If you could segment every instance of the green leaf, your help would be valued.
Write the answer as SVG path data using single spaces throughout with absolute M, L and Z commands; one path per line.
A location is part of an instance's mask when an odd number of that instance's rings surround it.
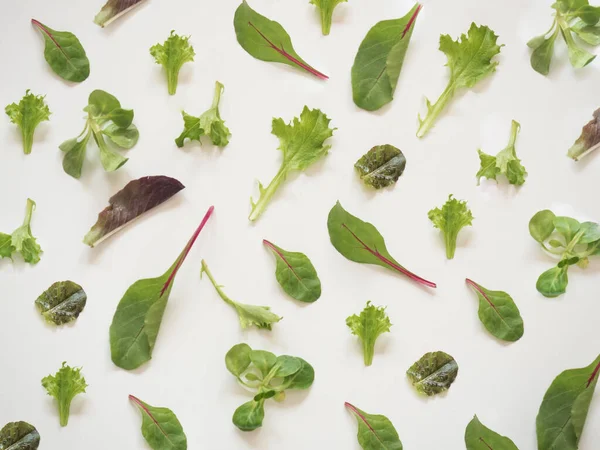
M 328 217 L 328 230 L 331 243 L 341 255 L 352 261 L 360 263 L 378 265 L 402 274 L 417 282 L 429 287 L 436 288 L 435 284 L 420 277 L 409 271 L 399 264 L 389 253 L 386 247 L 384 239 L 375 226 L 356 217 L 347 212 L 338 201 L 331 210 Z
M 578 221 L 569 217 L 559 216 L 554 218 L 554 226 L 557 232 L 565 238 L 567 243 L 571 241 L 580 229 L 581 225 Z
M 67 426 L 69 419 L 71 403 L 75 396 L 81 393 L 84 393 L 87 386 L 85 379 L 81 374 L 81 368 L 73 368 L 66 365 L 66 362 L 63 362 L 62 366 L 54 376 L 50 375 L 42 379 L 42 386 L 46 389 L 48 394 L 57 400 L 60 420 L 60 425 L 63 427 Z
M 105 27 L 120 17 L 141 4 L 144 0 L 108 0 L 106 4 L 102 8 L 99 13 L 95 17 L 93 22 L 100 26 Z
M 124 165 L 129 159 L 124 157 L 118 153 L 110 149 L 107 145 L 102 134 L 100 133 L 93 132 L 94 139 L 100 150 L 100 159 L 103 166 L 106 172 L 111 172 L 115 171 Z
M 296 357 L 285 355 L 276 357 L 276 362 L 274 366 L 275 370 L 274 377 L 278 378 L 282 378 L 290 376 L 296 373 L 302 369 L 303 365 L 303 361 Z
M 360 177 L 365 184 L 373 187 L 379 189 L 395 184 L 404 171 L 406 164 L 406 159 L 403 153 L 394 146 L 385 144 L 373 147 L 355 163 L 354 167 L 358 172 Z
M 26 208 L 26 215 L 23 224 L 12 233 L 11 240 L 11 244 L 17 252 L 21 254 L 24 261 L 30 264 L 37 264 L 40 260 L 40 256 L 43 252 L 35 237 L 32 234 L 30 226 L 33 212 L 37 204 L 32 200 L 28 198 Z
M 307 362 L 301 358 L 296 358 L 302 363 L 302 367 L 295 373 L 284 378 L 282 385 L 286 386 L 286 389 L 291 389 L 304 390 L 309 388 L 313 384 L 315 375 L 314 368 Z
M 356 418 L 358 425 L 358 432 L 357 436 L 359 444 L 363 450 L 402 450 L 403 447 L 396 430 L 390 420 L 386 417 L 382 415 L 372 415 L 365 412 L 346 402 L 345 407 L 350 410 Z
M 204 260 L 202 260 L 201 276 L 205 272 L 221 299 L 234 308 L 238 314 L 242 329 L 254 326 L 260 329 L 272 330 L 272 324 L 279 322 L 282 318 L 271 312 L 270 307 L 249 305 L 238 303 L 229 298 L 222 290 L 222 286 L 218 285 Z
M 377 307 L 373 305 L 368 301 L 365 307 L 359 316 L 353 315 L 346 319 L 346 324 L 350 329 L 354 335 L 358 336 L 362 343 L 363 349 L 364 362 L 365 366 L 370 366 L 373 360 L 375 344 L 378 337 L 385 332 L 389 332 L 392 325 L 389 318 L 385 312 L 385 307 Z
M 283 154 L 283 159 L 279 171 L 266 189 L 259 183 L 260 196 L 257 202 L 252 201 L 252 210 L 248 220 L 255 221 L 264 212 L 278 188 L 285 180 L 288 174 L 295 171 L 303 171 L 326 155 L 331 146 L 323 143 L 333 135 L 334 129 L 329 127 L 330 119 L 318 109 L 311 110 L 305 105 L 299 119 L 295 117 L 290 124 L 285 124 L 282 118 L 272 119 L 272 133 L 279 138 L 280 144 L 279 148 Z
M 264 418 L 264 399 L 258 401 L 252 400 L 238 407 L 234 413 L 232 420 L 235 426 L 244 431 L 252 431 L 262 426 Z
M 587 25 L 584 21 L 580 20 L 570 27 L 571 30 L 576 33 L 579 38 L 588 44 L 594 46 L 600 45 L 600 26 L 593 26 Z
M 579 244 L 586 244 L 594 242 L 600 240 L 600 225 L 596 223 L 592 222 L 585 222 L 581 224 L 581 225 L 578 231 L 582 234 L 578 241 Z
M 588 367 L 566 370 L 556 377 L 546 392 L 537 416 L 536 423 L 538 450 L 577 450 L 579 441 L 581 436 L 594 391 L 598 381 L 598 374 L 600 370 L 600 355 Z
M 71 281 L 65 281 L 54 283 L 36 299 L 35 303 L 38 309 L 47 322 L 59 325 L 75 321 L 83 310 L 86 304 L 87 296 L 85 292 L 81 286 Z
M 472 226 L 473 216 L 465 201 L 460 201 L 456 199 L 450 194 L 448 199 L 441 209 L 437 208 L 429 210 L 428 217 L 435 227 L 441 230 L 444 236 L 444 240 L 446 249 L 446 255 L 448 259 L 453 259 L 455 254 L 457 237 L 460 230 L 466 226 Z
M 273 253 L 276 257 L 276 269 L 275 273 L 277 281 L 285 292 L 293 298 L 301 302 L 310 303 L 314 302 L 320 298 L 321 294 L 321 283 L 315 268 L 307 256 L 299 252 L 290 252 L 286 251 L 266 240 L 263 240 L 263 244 L 267 246 Z
M 12 258 L 12 253 L 16 250 L 12 243 L 12 236 L 4 233 L 0 233 L 0 258 Z
M 178 36 L 173 29 L 170 35 L 163 45 L 157 44 L 150 48 L 150 53 L 154 58 L 156 63 L 163 66 L 166 72 L 168 84 L 168 91 L 170 95 L 174 95 L 177 89 L 179 73 L 182 67 L 185 63 L 194 61 L 195 53 L 194 49 L 189 43 L 190 36 Z
M 111 124 L 101 131 L 105 135 L 109 138 L 111 142 L 121 148 L 126 149 L 130 149 L 134 147 L 137 143 L 139 138 L 139 132 L 136 126 L 132 124 L 126 128 L 120 128 L 115 124 Z
M 44 121 L 48 121 L 51 113 L 45 101 L 45 96 L 36 96 L 28 90 L 18 104 L 12 103 L 5 108 L 5 111 L 12 123 L 18 126 L 21 130 L 23 142 L 23 149 L 25 154 L 30 154 L 32 149 L 35 130 L 40 123 Z
M 424 355 L 408 369 L 407 375 L 413 385 L 418 392 L 428 396 L 432 396 L 442 392 L 448 390 L 456 378 L 458 373 L 458 365 L 452 356 L 441 351 L 427 353 Z
M 594 60 L 596 56 L 579 47 L 573 38 L 572 34 L 570 29 L 565 26 L 561 26 L 561 32 L 566 43 L 568 48 L 569 59 L 571 64 L 574 68 L 580 68 L 584 67 Z
M 600 108 L 593 112 L 593 117 L 583 128 L 580 136 L 569 150 L 567 154 L 569 157 L 577 161 L 600 147 Z
M 80 179 L 86 152 L 87 145 L 92 132 L 88 132 L 80 141 L 79 138 L 71 139 L 63 142 L 59 148 L 65 153 L 62 165 L 65 172 L 69 175 L 77 179 Z
M 502 291 L 491 291 L 476 283 L 471 280 L 467 279 L 466 282 L 477 294 L 479 301 L 479 319 L 491 334 L 501 340 L 512 342 L 519 340 L 524 335 L 524 324 L 518 308 L 511 297 L 506 293 Z
M 264 378 L 268 374 L 275 365 L 277 361 L 277 357 L 272 353 L 267 351 L 261 350 L 252 350 L 249 355 L 251 361 L 260 371 Z
M 497 174 L 502 174 L 506 176 L 510 184 L 516 185 L 520 185 L 524 184 L 527 173 L 516 153 L 515 145 L 517 136 L 520 129 L 520 124 L 513 120 L 511 130 L 511 134 L 508 146 L 500 152 L 494 157 L 486 154 L 479 150 L 479 154 L 481 166 L 476 175 L 479 184 L 481 178 L 483 177 L 496 180 Z
M 170 409 L 163 407 L 154 407 L 140 400 L 132 395 L 129 395 L 129 399 L 136 404 L 142 415 L 142 424 L 141 428 L 142 434 L 149 446 L 154 450 L 187 450 L 187 438 L 181 424 L 175 414 Z
M 40 436 L 35 427 L 26 422 L 8 422 L 0 431 L 0 450 L 37 450 L 40 442 Z
M 133 370 L 150 360 L 159 331 L 164 313 L 175 278 L 186 257 L 213 211 L 211 206 L 198 228 L 174 263 L 162 276 L 155 278 L 138 280 L 126 291 L 120 302 L 114 315 L 110 329 L 111 358 L 115 365 L 126 370 Z
M 237 9 L 234 18 L 234 24 L 237 40 L 244 50 L 257 59 L 264 61 L 281 63 L 304 70 L 321 79 L 327 79 L 328 77 L 307 64 L 294 50 L 290 36 L 280 24 L 261 15 L 252 9 L 245 0 Z
M 529 223 L 529 230 L 530 234 L 537 242 L 542 243 L 547 239 L 548 239 L 555 229 L 554 221 L 556 217 L 552 211 L 548 210 L 543 210 L 536 213 L 532 218 Z
M 227 369 L 236 377 L 240 377 L 243 372 L 247 370 L 251 363 L 250 354 L 253 350 L 247 344 L 243 343 L 233 346 L 227 353 L 225 359 Z
M 398 19 L 381 21 L 371 28 L 362 42 L 357 53 L 352 69 L 352 81 L 353 99 L 356 105 L 366 110 L 371 111 L 377 110 L 386 104 L 392 101 L 406 54 L 418 15 L 423 6 L 417 2 L 410 11 L 403 17 Z
M 553 298 L 563 294 L 566 292 L 566 288 L 568 284 L 568 266 L 563 267 L 554 267 L 541 274 L 536 283 L 536 290 L 546 297 Z
M 459 89 L 464 88 L 473 88 L 477 83 L 495 72 L 498 61 L 492 61 L 495 56 L 500 53 L 501 46 L 497 45 L 498 36 L 487 26 L 478 26 L 473 22 L 467 35 L 463 34 L 456 42 L 448 35 L 441 35 L 440 40 L 440 50 L 446 54 L 448 60 L 447 65 L 450 69 L 450 79 L 446 88 L 434 105 L 427 101 L 427 116 L 423 119 L 419 118 L 420 125 L 416 136 L 423 138 L 433 126 L 438 117 Z
M 68 81 L 77 82 L 81 82 L 87 79 L 90 73 L 90 64 L 85 51 L 79 40 L 74 34 L 64 31 L 56 31 L 50 28 L 36 20 L 32 18 L 32 24 L 38 28 L 44 38 L 45 44 L 44 56 L 47 62 L 55 73 L 62 78 Z
M 225 86 L 217 81 L 215 86 L 215 90 L 212 107 L 199 117 L 192 116 L 182 111 L 184 122 L 184 130 L 181 134 L 175 141 L 178 147 L 183 147 L 185 139 L 196 140 L 200 142 L 202 136 L 207 135 L 215 146 L 223 147 L 228 144 L 231 133 L 220 116 L 219 109 L 220 98 Z
M 467 450 L 519 450 L 510 438 L 501 435 L 488 428 L 480 422 L 477 416 L 475 416 L 468 425 L 465 432 L 465 442 Z
M 323 35 L 329 35 L 331 27 L 332 21 L 333 12 L 337 5 L 343 2 L 347 2 L 349 0 L 310 0 L 310 3 L 316 6 L 320 13 L 322 27 L 322 31 Z
M 531 65 L 534 70 L 543 75 L 548 75 L 553 55 L 555 42 L 559 32 L 560 28 L 557 26 L 554 32 L 550 36 L 546 38 L 546 35 L 543 35 L 530 41 L 528 45 L 534 49 L 531 55 L 530 60 Z
M 478 153 L 480 160 L 480 168 L 476 175 L 476 177 L 478 180 L 477 184 L 480 185 L 480 179 L 484 178 L 496 180 L 497 175 L 500 174 L 500 170 L 497 165 L 497 161 L 495 156 L 489 155 L 483 152 L 479 148 Z

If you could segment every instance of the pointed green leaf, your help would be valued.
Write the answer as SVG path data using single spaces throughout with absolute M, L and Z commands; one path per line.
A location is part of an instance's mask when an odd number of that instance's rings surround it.
M 369 414 L 357 408 L 346 401 L 345 407 L 350 410 L 356 418 L 358 425 L 358 433 L 357 435 L 358 441 L 363 450 L 402 450 L 403 447 L 396 430 L 390 420 L 386 417 L 382 415 L 375 415 Z
M 142 415 L 142 424 L 141 428 L 142 434 L 146 441 L 153 450 L 187 450 L 187 438 L 181 424 L 175 414 L 170 409 L 162 407 L 154 407 L 131 395 L 128 398 L 137 405 Z
M 465 442 L 467 450 L 519 450 L 510 438 L 501 435 L 488 428 L 480 422 L 477 416 L 475 416 L 468 425 L 465 432 Z

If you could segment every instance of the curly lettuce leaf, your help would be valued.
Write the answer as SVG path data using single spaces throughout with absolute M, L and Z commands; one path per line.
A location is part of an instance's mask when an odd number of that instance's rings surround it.
M 102 8 L 99 13 L 95 17 L 93 22 L 100 26 L 105 27 L 120 17 L 141 4 L 145 0 L 108 0 L 106 4 Z
M 81 368 L 73 368 L 66 365 L 66 362 L 63 362 L 62 366 L 54 376 L 50 375 L 42 379 L 42 386 L 47 390 L 48 394 L 56 399 L 58 403 L 60 426 L 67 426 L 70 413 L 70 405 L 75 396 L 81 393 L 85 393 L 87 385 L 85 380 L 81 373 Z
M 389 318 L 385 312 L 385 307 L 377 307 L 373 305 L 368 301 L 363 311 L 358 315 L 352 315 L 346 319 L 346 323 L 354 335 L 358 336 L 362 343 L 363 349 L 364 362 L 365 366 L 370 366 L 373 360 L 375 343 L 378 337 L 385 332 L 389 332 L 392 325 Z
M 176 34 L 174 29 L 163 45 L 159 44 L 154 45 L 150 50 L 150 54 L 155 58 L 156 63 L 163 66 L 167 73 L 168 89 L 169 95 L 174 95 L 177 89 L 179 72 L 185 63 L 194 61 L 195 52 L 193 48 L 189 43 L 190 36 L 183 37 Z
M 32 149 L 35 130 L 40 123 L 44 121 L 48 121 L 51 113 L 47 105 L 44 100 L 46 96 L 37 96 L 33 94 L 28 89 L 25 95 L 18 104 L 12 103 L 5 108 L 5 111 L 12 123 L 16 125 L 21 129 L 23 141 L 23 149 L 25 154 L 30 154 Z
M 520 185 L 524 184 L 527 173 L 525 167 L 521 164 L 521 160 L 517 157 L 515 145 L 517 136 L 520 129 L 520 124 L 513 120 L 512 125 L 510 139 L 507 147 L 495 156 L 489 155 L 478 149 L 480 161 L 480 168 L 476 175 L 479 184 L 482 177 L 489 179 L 497 180 L 497 176 L 501 174 L 506 176 L 510 184 L 516 185 Z
M 440 210 L 440 208 L 436 208 L 429 211 L 428 216 L 435 228 L 440 229 L 444 235 L 446 250 L 447 259 L 453 259 L 455 254 L 457 237 L 460 230 L 466 226 L 472 226 L 473 216 L 465 201 L 456 200 L 451 193 L 447 201 Z
M 600 108 L 593 112 L 593 117 L 582 129 L 581 135 L 575 142 L 569 150 L 567 154 L 569 157 L 577 161 L 593 151 L 600 147 Z
M 343 2 L 347 2 L 349 0 L 310 0 L 310 3 L 316 6 L 319 11 L 321 19 L 322 29 L 322 35 L 329 35 L 331 29 L 333 13 L 336 6 Z

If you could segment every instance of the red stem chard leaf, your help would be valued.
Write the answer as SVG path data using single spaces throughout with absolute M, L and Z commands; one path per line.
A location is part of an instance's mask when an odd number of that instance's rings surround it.
M 518 340 L 524 335 L 524 324 L 518 308 L 511 297 L 506 292 L 488 290 L 470 279 L 466 279 L 466 283 L 476 292 L 479 300 L 479 319 L 490 333 L 497 338 L 506 341 L 513 342 Z
M 569 150 L 567 155 L 571 158 L 577 161 L 600 147 L 600 108 L 593 112 L 593 119 L 588 122 L 583 128 L 580 136 Z
M 77 37 L 73 33 L 62 31 L 56 31 L 50 28 L 36 20 L 32 18 L 32 24 L 39 29 L 44 38 L 45 44 L 44 57 L 54 72 L 63 79 L 74 82 L 81 82 L 87 79 L 90 73 L 90 64 L 83 47 Z
M 111 358 L 115 365 L 126 370 L 133 370 L 150 360 L 175 277 L 200 233 L 213 212 L 214 208 L 210 207 L 199 226 L 181 253 L 169 269 L 162 276 L 155 278 L 138 280 L 126 291 L 117 308 L 110 329 Z
M 466 450 L 519 450 L 510 438 L 501 435 L 488 428 L 480 422 L 477 416 L 475 416 L 468 425 L 465 432 L 465 438 Z
M 566 370 L 556 377 L 547 391 L 540 407 L 536 421 L 538 450 L 577 450 L 597 382 L 600 369 L 600 354 L 588 367 Z
M 72 368 L 63 362 L 62 366 L 56 374 L 47 376 L 42 379 L 42 386 L 46 389 L 48 394 L 56 399 L 59 412 L 60 425 L 64 427 L 68 425 L 71 402 L 78 394 L 86 392 L 87 384 L 84 377 L 81 374 L 81 368 Z
M 121 190 L 109 199 L 109 205 L 98 216 L 98 220 L 86 235 L 83 242 L 92 248 L 118 231 L 130 222 L 150 210 L 166 201 L 183 189 L 184 185 L 177 180 L 166 176 L 147 176 L 130 182 Z
M 63 282 L 55 282 L 43 293 L 36 299 L 35 303 L 38 309 L 47 322 L 59 325 L 71 322 L 76 320 L 85 307 L 87 299 L 87 295 L 81 286 L 71 281 L 65 281 Z
M 20 421 L 7 423 L 0 431 L 0 450 L 37 450 L 40 442 L 40 436 L 35 427 L 26 422 Z
M 431 396 L 438 394 L 449 389 L 449 388 L 456 378 L 458 373 L 458 366 L 454 358 L 445 352 L 439 351 L 427 353 L 411 366 L 407 371 L 407 375 L 414 387 L 419 393 Z
M 352 412 L 356 418 L 358 425 L 358 433 L 357 435 L 358 441 L 363 450 L 402 450 L 403 447 L 398 434 L 390 420 L 386 417 L 382 415 L 375 415 L 369 414 L 357 408 L 346 401 L 345 407 Z
M 420 277 L 409 271 L 398 263 L 388 252 L 383 237 L 373 225 L 350 214 L 337 202 L 330 212 L 328 219 L 328 229 L 331 242 L 338 252 L 351 261 L 361 263 L 378 265 L 402 274 L 419 283 L 428 287 L 435 288 L 436 284 Z
M 45 101 L 45 96 L 36 96 L 27 90 L 24 97 L 18 103 L 12 103 L 5 108 L 5 111 L 12 123 L 18 126 L 21 131 L 23 142 L 23 149 L 25 154 L 30 154 L 32 149 L 35 130 L 40 123 L 49 120 L 51 113 Z
M 395 184 L 404 171 L 406 166 L 406 159 L 402 151 L 391 145 L 388 144 L 375 146 L 371 149 L 356 162 L 354 166 L 364 184 L 371 186 L 376 189 L 380 189 Z
M 182 426 L 177 417 L 170 409 L 162 407 L 154 407 L 144 402 L 132 395 L 129 395 L 129 399 L 138 407 L 142 415 L 142 424 L 141 428 L 142 434 L 149 446 L 154 450 L 187 450 L 187 438 Z
M 99 13 L 95 17 L 93 22 L 100 26 L 105 27 L 120 17 L 141 4 L 145 0 L 108 0 L 106 4 L 102 8 Z
M 263 244 L 269 248 L 276 257 L 276 269 L 275 273 L 277 281 L 286 293 L 296 300 L 307 303 L 312 303 L 319 299 L 321 295 L 321 282 L 313 265 L 307 256 L 299 252 L 292 252 L 286 251 L 266 240 L 263 240 Z
M 352 82 L 353 98 L 356 105 L 366 110 L 371 111 L 377 110 L 386 104 L 392 101 L 406 54 L 418 15 L 422 7 L 418 2 L 404 17 L 398 19 L 382 21 L 373 26 L 361 43 L 352 68 Z
M 238 42 L 250 55 L 262 61 L 283 63 L 306 71 L 319 78 L 325 80 L 329 78 L 308 64 L 294 51 L 290 36 L 278 22 L 272 21 L 253 10 L 245 0 L 236 11 L 234 18 L 234 26 Z

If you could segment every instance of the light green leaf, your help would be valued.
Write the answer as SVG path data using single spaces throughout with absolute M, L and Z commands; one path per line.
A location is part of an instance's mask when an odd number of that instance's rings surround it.
M 578 37 L 588 44 L 594 46 L 600 45 L 600 27 L 587 25 L 584 21 L 579 21 L 569 28 L 578 35 Z
M 76 320 L 85 307 L 87 299 L 87 295 L 81 286 L 71 281 L 55 282 L 36 299 L 35 303 L 38 309 L 47 322 L 57 325 L 62 325 Z
M 46 389 L 48 394 L 57 400 L 60 420 L 60 425 L 63 427 L 67 426 L 69 420 L 71 403 L 75 396 L 81 393 L 85 393 L 87 385 L 85 380 L 81 373 L 81 368 L 76 369 L 66 365 L 66 362 L 63 362 L 62 366 L 54 376 L 50 375 L 42 379 L 42 386 Z
M 448 354 L 441 351 L 427 353 L 411 366 L 407 372 L 407 376 L 417 391 L 428 396 L 432 396 L 447 390 L 456 379 L 458 372 L 458 366 L 453 357 Z
M 157 44 L 150 48 L 150 53 L 154 58 L 156 63 L 163 66 L 167 72 L 168 89 L 169 95 L 174 95 L 177 89 L 179 73 L 182 67 L 185 63 L 194 61 L 195 53 L 194 49 L 189 43 L 190 36 L 183 37 L 176 34 L 173 30 L 167 40 L 162 44 Z
M 585 222 L 581 224 L 581 225 L 578 231 L 582 234 L 578 241 L 579 244 L 586 244 L 594 242 L 600 240 L 600 225 L 596 223 L 592 222 Z
M 578 221 L 569 217 L 559 216 L 554 218 L 554 226 L 557 232 L 561 234 L 565 238 L 567 243 L 571 241 L 580 229 L 581 225 Z
M 536 283 L 536 288 L 543 296 L 551 298 L 556 297 L 565 293 L 568 282 L 568 266 L 562 267 L 554 267 L 541 274 Z
M 321 17 L 322 31 L 322 35 L 329 35 L 331 27 L 332 21 L 333 12 L 337 5 L 343 2 L 347 2 L 349 0 L 310 0 L 310 3 L 314 5 L 318 8 Z
M 566 27 L 561 25 L 561 32 L 565 41 L 567 45 L 570 63 L 575 68 L 580 68 L 584 67 L 594 60 L 596 56 L 579 47 L 573 38 L 572 34 L 570 29 Z
M 277 361 L 277 357 L 272 353 L 267 351 L 261 350 L 252 350 L 249 355 L 251 361 L 260 371 L 264 377 L 268 374 L 275 365 Z
M 18 104 L 12 103 L 5 108 L 5 111 L 12 123 L 18 126 L 21 130 L 23 142 L 23 149 L 25 154 L 30 154 L 32 149 L 35 130 L 40 123 L 44 121 L 48 121 L 51 113 L 45 101 L 45 96 L 36 96 L 27 90 L 25 95 Z
M 547 239 L 548 239 L 555 229 L 554 221 L 556 217 L 552 211 L 548 210 L 543 210 L 536 213 L 532 218 L 529 223 L 529 228 L 530 234 L 537 242 L 542 243 Z
M 354 166 L 363 182 L 367 185 L 379 189 L 395 184 L 404 171 L 406 164 L 406 159 L 403 153 L 397 148 L 391 145 L 377 145 L 371 149 L 356 162 Z
M 531 55 L 530 60 L 531 65 L 534 70 L 543 75 L 548 75 L 553 55 L 555 42 L 559 32 L 559 27 L 556 27 L 556 30 L 546 39 L 546 35 L 540 36 L 544 39 L 534 49 Z
M 243 343 L 233 346 L 227 353 L 225 359 L 227 369 L 236 377 L 240 377 L 243 372 L 247 370 L 251 363 L 250 354 L 253 350 L 247 344 Z M 250 373 L 247 375 L 251 375 Z
M 282 385 L 287 387 L 285 389 L 291 389 L 304 390 L 309 388 L 313 384 L 315 375 L 314 368 L 307 362 L 301 358 L 296 358 L 302 363 L 302 367 L 296 372 L 284 378 Z
M 480 422 L 477 416 L 475 416 L 468 425 L 465 432 L 465 442 L 467 450 L 519 450 L 510 438 L 501 435 L 488 428 Z
M 154 450 L 187 450 L 187 439 L 182 426 L 175 414 L 170 409 L 162 407 L 154 407 L 140 400 L 132 395 L 128 398 L 137 405 L 142 415 L 142 424 L 141 428 L 142 434 L 149 446 Z
M 428 217 L 435 227 L 443 232 L 447 259 L 453 259 L 455 254 L 457 237 L 461 229 L 467 226 L 471 226 L 474 218 L 468 206 L 466 201 L 460 201 L 456 199 L 450 194 L 447 201 L 442 208 L 436 208 L 429 211 Z
M 516 153 L 515 145 L 517 136 L 520 129 L 520 124 L 513 120 L 512 123 L 510 139 L 507 147 L 501 151 L 494 157 L 486 154 L 479 150 L 479 155 L 481 163 L 480 169 L 476 175 L 479 184 L 481 177 L 496 180 L 497 174 L 502 174 L 506 176 L 510 184 L 516 185 L 520 185 L 524 184 L 527 173 Z
M 33 211 L 37 204 L 32 200 L 28 198 L 27 201 L 25 218 L 23 224 L 12 233 L 11 240 L 11 244 L 14 249 L 22 255 L 24 261 L 31 264 L 37 264 L 40 260 L 40 256 L 43 252 L 35 237 L 32 235 L 31 228 L 31 223 Z
M 353 405 L 347 402 L 345 404 L 346 408 L 350 410 L 356 418 L 358 425 L 358 432 L 357 436 L 359 444 L 363 450 L 402 450 L 403 447 L 396 430 L 390 420 L 386 417 L 382 415 L 375 415 L 369 414 L 357 408 Z
M 301 359 L 291 356 L 286 355 L 282 355 L 277 357 L 276 362 L 274 367 L 275 369 L 274 377 L 282 378 L 290 376 L 298 372 L 303 367 L 303 363 Z
M 125 149 L 130 149 L 136 145 L 138 141 L 139 137 L 139 132 L 136 126 L 132 124 L 126 128 L 120 128 L 115 124 L 111 124 L 101 131 L 102 133 L 108 137 L 110 141 L 119 147 Z
M 375 344 L 378 337 L 385 332 L 389 332 L 392 325 L 389 318 L 385 312 L 385 307 L 377 307 L 373 305 L 368 301 L 365 307 L 359 316 L 353 315 L 346 319 L 346 324 L 350 329 L 354 335 L 358 336 L 362 343 L 364 360 L 365 366 L 370 366 L 373 360 Z

